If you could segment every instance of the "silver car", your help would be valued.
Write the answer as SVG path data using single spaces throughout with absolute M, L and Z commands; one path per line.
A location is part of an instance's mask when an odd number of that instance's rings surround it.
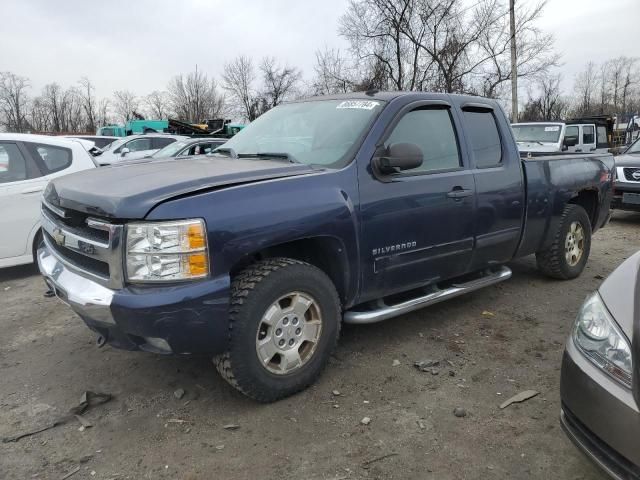
M 640 251 L 623 263 L 605 280 L 599 289 L 588 297 L 582 306 L 567 344 L 563 358 L 561 376 L 561 422 L 564 430 L 571 440 L 610 476 L 616 479 L 640 479 L 640 383 L 640 255 Z
M 104 148 L 102 153 L 96 158 L 99 165 L 104 166 L 116 164 L 128 160 L 136 159 L 151 155 L 162 148 L 177 141 L 185 140 L 189 137 L 176 135 L 160 134 L 144 134 L 140 135 L 131 135 L 115 141 Z

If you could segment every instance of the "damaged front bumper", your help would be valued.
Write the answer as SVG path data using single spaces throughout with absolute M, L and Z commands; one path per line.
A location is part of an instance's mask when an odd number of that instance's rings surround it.
M 39 268 L 49 288 L 78 314 L 89 328 L 102 337 L 102 342 L 127 350 L 142 350 L 165 354 L 177 353 L 182 354 L 192 353 L 213 354 L 224 352 L 228 337 L 228 307 L 230 280 L 226 275 L 202 281 L 161 286 L 130 286 L 117 290 L 110 289 L 82 275 L 81 269 L 56 254 L 45 242 L 45 246 L 39 249 L 37 254 Z

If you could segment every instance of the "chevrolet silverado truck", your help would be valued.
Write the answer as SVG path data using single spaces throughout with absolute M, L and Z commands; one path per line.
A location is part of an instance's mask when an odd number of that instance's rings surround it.
M 44 245 L 38 252 L 39 267 L 50 289 L 73 309 L 98 336 L 98 344 L 165 354 L 209 354 L 223 377 L 245 395 L 266 403 L 298 392 L 316 380 L 336 346 L 342 322 L 361 324 L 385 320 L 510 278 L 507 262 L 534 253 L 540 270 L 553 278 L 570 279 L 580 275 L 589 255 L 592 233 L 607 223 L 612 192 L 613 156 L 589 154 L 521 159 L 508 120 L 497 102 L 476 97 L 422 93 L 386 93 L 372 92 L 315 98 L 280 105 L 258 118 L 212 154 L 185 162 L 163 161 L 104 168 L 52 180 L 43 195 L 42 218 Z

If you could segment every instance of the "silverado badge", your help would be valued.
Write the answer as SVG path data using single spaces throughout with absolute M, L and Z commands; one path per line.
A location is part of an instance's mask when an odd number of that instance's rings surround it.
M 411 249 L 416 247 L 417 243 L 415 240 L 410 242 L 406 242 L 398 244 L 386 246 L 379 248 L 375 248 L 371 251 L 373 256 L 384 255 L 390 253 L 399 252 Z

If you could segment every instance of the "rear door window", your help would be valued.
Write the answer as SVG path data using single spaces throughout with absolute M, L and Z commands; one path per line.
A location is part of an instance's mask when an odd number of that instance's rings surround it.
M 176 140 L 172 138 L 162 138 L 154 137 L 152 140 L 153 147 L 151 148 L 158 149 L 162 148 L 170 144 L 175 142 Z
M 130 152 L 134 152 L 141 151 L 150 150 L 152 149 L 151 144 L 151 138 L 140 138 L 131 141 L 124 145 L 124 148 L 128 148 Z
M 28 179 L 39 175 L 34 175 L 26 159 L 22 154 L 16 144 L 12 143 L 0 143 L 0 184 L 14 182 Z
M 595 142 L 595 129 L 593 125 L 584 125 L 582 128 L 582 143 L 585 144 L 594 144 Z
M 502 162 L 502 147 L 500 137 L 494 115 L 491 111 L 467 110 L 463 110 L 464 117 L 467 128 L 465 133 L 469 139 L 474 155 L 476 168 L 485 168 L 499 166 Z
M 69 167 L 72 162 L 72 150 L 69 148 L 44 144 L 25 142 L 24 144 L 33 158 L 40 162 L 45 168 L 46 174 L 49 174 L 61 171 Z
M 597 137 L 597 147 L 600 148 L 604 148 L 608 147 L 609 143 L 608 141 L 607 130 L 605 126 L 600 125 L 596 127 Z

